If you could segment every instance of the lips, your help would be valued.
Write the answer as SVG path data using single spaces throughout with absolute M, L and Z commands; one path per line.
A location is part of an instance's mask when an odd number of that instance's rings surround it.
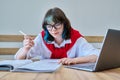
M 51 34 L 54 34 L 55 34 L 55 35 L 60 33 L 58 32 L 54 33 Z

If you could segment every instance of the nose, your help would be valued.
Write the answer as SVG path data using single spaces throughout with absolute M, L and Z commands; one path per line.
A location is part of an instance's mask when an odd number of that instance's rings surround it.
M 55 31 L 57 29 L 54 27 L 52 27 L 52 31 Z

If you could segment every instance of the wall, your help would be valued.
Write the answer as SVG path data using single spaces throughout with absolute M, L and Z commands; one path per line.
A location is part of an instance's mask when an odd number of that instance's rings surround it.
M 19 31 L 19 30 L 23 30 L 25 33 L 30 34 L 37 34 L 42 30 L 41 25 L 45 12 L 49 9 L 54 7 L 58 7 L 62 9 L 70 20 L 73 27 L 77 29 L 84 35 L 105 35 L 107 29 L 109 28 L 120 29 L 120 0 L 0 0 L 0 34 L 20 34 Z

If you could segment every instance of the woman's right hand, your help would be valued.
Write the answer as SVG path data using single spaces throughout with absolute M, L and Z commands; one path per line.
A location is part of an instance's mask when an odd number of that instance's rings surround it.
M 27 54 L 30 49 L 30 48 L 34 46 L 34 40 L 33 42 L 34 38 L 31 36 L 25 35 L 24 37 L 23 44 L 23 48 L 22 48 L 16 53 L 17 55 L 16 54 L 16 59 L 26 59 L 27 58 L 28 59 L 30 57 L 27 57 Z
M 23 44 L 23 48 L 27 51 L 32 47 L 34 46 L 34 40 L 33 42 L 34 38 L 32 36 L 26 35 L 24 37 Z

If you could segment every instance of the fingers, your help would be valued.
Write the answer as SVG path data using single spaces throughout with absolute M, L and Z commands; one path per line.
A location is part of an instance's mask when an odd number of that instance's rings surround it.
M 33 40 L 34 38 L 33 37 L 28 35 L 24 35 L 24 39 L 26 39 Z
M 61 59 L 60 59 L 59 63 L 61 63 L 65 65 L 75 64 L 75 63 L 74 59 L 70 58 L 63 58 Z
M 31 48 L 34 44 L 34 42 L 30 40 L 24 40 L 24 46 L 31 46 Z
M 23 46 L 28 49 L 29 49 L 34 46 L 33 37 L 26 35 L 24 37 Z

